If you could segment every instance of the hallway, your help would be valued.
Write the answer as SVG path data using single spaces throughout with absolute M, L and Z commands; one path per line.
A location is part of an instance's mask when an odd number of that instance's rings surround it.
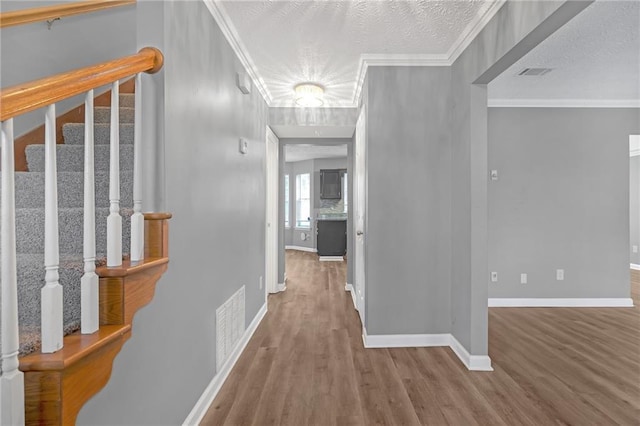
M 637 424 L 640 412 L 640 308 L 640 273 L 633 273 L 634 308 L 540 309 L 490 308 L 489 330 L 490 354 L 495 372 L 469 372 L 449 348 L 363 349 L 359 318 L 348 293 L 344 291 L 346 264 L 341 262 L 318 262 L 316 254 L 288 250 L 286 256 L 288 281 L 286 292 L 269 296 L 269 310 L 202 421 L 202 425 L 256 425 L 275 424 L 298 425 L 448 424 L 457 425 L 516 424 Z

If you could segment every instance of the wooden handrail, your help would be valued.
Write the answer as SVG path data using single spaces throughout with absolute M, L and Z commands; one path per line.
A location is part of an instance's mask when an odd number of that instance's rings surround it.
M 90 0 L 56 5 L 50 6 L 33 8 L 2 13 L 0 15 L 0 28 L 50 20 L 58 18 L 93 12 L 101 10 L 135 4 L 137 0 Z
M 150 47 L 144 47 L 136 54 L 110 61 L 9 87 L 0 91 L 0 122 L 11 118 L 46 106 L 70 97 L 84 93 L 91 89 L 99 87 L 141 72 L 154 73 L 160 70 L 163 64 L 163 55 L 158 49 Z

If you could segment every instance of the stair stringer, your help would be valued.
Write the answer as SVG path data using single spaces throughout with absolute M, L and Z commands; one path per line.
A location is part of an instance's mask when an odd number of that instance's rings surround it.
M 145 214 L 145 260 L 136 264 L 125 261 L 121 267 L 111 268 L 97 268 L 96 272 L 100 277 L 100 310 L 101 326 L 95 334 L 83 335 L 78 332 L 64 337 L 64 349 L 52 354 L 35 353 L 20 358 L 20 370 L 24 372 L 25 388 L 25 419 L 27 425 L 75 425 L 77 415 L 85 403 L 108 383 L 111 373 L 114 359 L 131 335 L 131 323 L 136 312 L 152 300 L 157 282 L 168 267 L 168 220 L 172 215 L 164 213 Z M 115 287 L 120 291 L 110 291 Z

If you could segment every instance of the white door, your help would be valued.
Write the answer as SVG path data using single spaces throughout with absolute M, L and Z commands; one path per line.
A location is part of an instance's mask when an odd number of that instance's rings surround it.
M 354 190 L 354 222 L 355 262 L 354 266 L 356 299 L 357 308 L 363 325 L 365 324 L 365 236 L 366 180 L 366 161 L 365 108 L 363 107 L 360 113 L 356 126 L 355 145 L 354 180 L 353 184 Z
M 278 292 L 278 218 L 278 194 L 279 186 L 278 182 L 279 170 L 279 152 L 278 147 L 279 141 L 275 134 L 267 126 L 266 151 L 266 269 L 266 287 L 267 293 L 274 293 Z

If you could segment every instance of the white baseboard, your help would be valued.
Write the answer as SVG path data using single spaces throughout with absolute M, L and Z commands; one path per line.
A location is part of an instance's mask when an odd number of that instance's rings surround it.
M 364 338 L 365 348 L 388 348 L 411 347 L 433 347 L 448 346 L 450 341 L 449 334 L 420 334 L 398 335 L 367 335 L 365 331 Z
M 480 355 L 471 355 L 466 349 L 453 335 L 450 335 L 450 347 L 467 368 L 468 370 L 475 371 L 493 371 L 491 364 L 491 358 L 487 355 L 482 356 Z
M 352 301 L 354 306 L 354 309 L 358 310 L 357 305 L 355 289 L 354 289 L 352 284 L 346 283 L 345 286 L 345 291 L 346 291 L 350 292 Z
M 488 307 L 633 307 L 633 300 L 630 298 L 488 298 Z
M 300 251 L 316 253 L 318 251 L 314 248 L 303 247 L 301 246 L 288 245 L 284 247 L 287 250 L 296 250 Z
M 464 346 L 450 333 L 434 334 L 391 335 L 368 335 L 364 326 L 362 338 L 365 348 L 389 348 L 412 347 L 450 347 L 455 354 L 469 370 L 476 371 L 493 371 L 491 364 L 491 358 L 487 355 L 470 355 Z
M 278 283 L 278 292 L 281 292 L 286 290 L 286 282 L 284 283 Z
M 183 423 L 183 426 L 196 426 L 199 424 L 227 378 L 233 367 L 242 353 L 255 331 L 267 312 L 267 304 L 265 303 L 260 309 L 256 315 L 240 340 L 229 358 L 225 363 L 221 369 L 213 378 Z
M 640 264 L 635 264 L 631 263 L 630 266 L 631 269 L 634 270 L 640 270 Z
M 343 262 L 344 260 L 342 256 L 319 256 L 319 260 L 322 261 L 332 261 Z

